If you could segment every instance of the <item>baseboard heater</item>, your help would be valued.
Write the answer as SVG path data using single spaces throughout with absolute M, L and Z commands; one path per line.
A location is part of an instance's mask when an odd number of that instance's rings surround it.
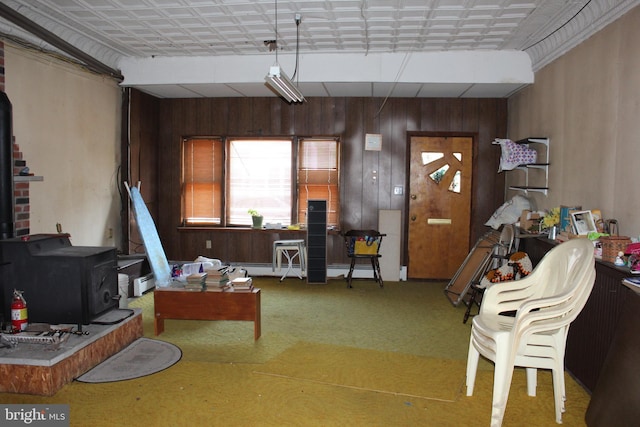
M 134 292 L 134 296 L 138 297 L 143 295 L 146 292 L 155 287 L 155 279 L 153 273 L 148 274 L 134 279 L 133 284 Z
M 250 276 L 258 277 L 261 276 L 275 276 L 279 277 L 282 275 L 282 271 L 272 271 L 272 264 L 256 263 L 243 263 L 233 266 L 245 268 Z M 327 278 L 336 278 L 347 275 L 349 271 L 349 264 L 329 264 L 327 267 Z M 368 264 L 357 264 L 353 274 L 353 278 L 372 278 L 372 273 L 371 266 Z M 400 266 L 400 281 L 407 281 L 407 266 Z M 294 264 L 294 268 L 298 269 L 298 264 Z M 286 265 L 281 266 L 286 270 Z

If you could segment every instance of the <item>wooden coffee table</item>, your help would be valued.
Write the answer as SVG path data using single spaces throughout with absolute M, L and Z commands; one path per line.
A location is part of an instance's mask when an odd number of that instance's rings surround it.
M 195 291 L 178 288 L 155 288 L 154 293 L 154 331 L 156 336 L 164 332 L 164 319 L 194 320 L 245 320 L 254 322 L 254 339 L 258 340 L 261 334 L 260 289 L 255 288 L 250 291 L 235 291 L 231 292 L 209 291 Z

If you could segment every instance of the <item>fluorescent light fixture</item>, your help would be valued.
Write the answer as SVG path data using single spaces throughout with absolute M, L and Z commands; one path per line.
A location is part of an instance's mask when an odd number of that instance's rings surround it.
M 300 91 L 292 82 L 288 77 L 281 69 L 279 65 L 270 66 L 269 74 L 265 78 L 266 84 L 274 90 L 289 103 L 299 103 L 305 101 L 304 97 Z

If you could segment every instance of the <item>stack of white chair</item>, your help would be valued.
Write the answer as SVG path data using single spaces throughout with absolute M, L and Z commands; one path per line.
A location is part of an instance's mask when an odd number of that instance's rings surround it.
M 561 424 L 565 401 L 564 360 L 566 339 L 570 323 L 576 318 L 586 303 L 595 282 L 594 246 L 588 239 L 573 239 L 557 246 L 547 253 L 530 275 L 517 281 L 496 283 L 485 290 L 479 315 L 473 318 L 467 366 L 467 396 L 472 396 L 480 354 L 495 363 L 491 426 L 501 426 L 515 366 L 526 368 L 528 396 L 536 396 L 537 369 L 552 369 L 556 422 Z

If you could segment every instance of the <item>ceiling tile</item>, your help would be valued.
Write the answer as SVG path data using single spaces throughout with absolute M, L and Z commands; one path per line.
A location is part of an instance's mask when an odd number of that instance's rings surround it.
M 298 46 L 301 54 L 332 53 L 356 54 L 452 51 L 518 50 L 528 52 L 535 71 L 582 41 L 593 32 L 640 4 L 640 0 L 574 0 L 565 2 L 542 0 L 306 0 L 277 0 L 268 0 L 2 0 L 3 4 L 59 37 L 91 53 L 97 60 L 115 68 L 124 57 L 148 58 L 154 56 L 186 57 L 191 56 L 213 57 L 231 55 L 241 56 L 268 54 L 264 40 L 277 39 L 282 54 L 295 52 L 298 30 L 300 35 Z M 434 87 L 429 81 L 418 90 L 413 83 L 401 82 L 394 92 L 408 97 L 416 89 L 419 97 L 437 93 L 463 97 L 460 93 L 483 95 L 511 93 L 512 87 L 474 85 L 461 93 L 458 85 Z M 308 90 L 325 94 L 344 93 L 371 95 L 385 92 L 388 83 L 369 82 L 361 85 L 313 84 Z M 0 17 L 0 32 L 51 49 L 53 45 Z M 222 87 L 217 93 L 239 92 L 248 97 L 248 87 Z M 180 87 L 175 89 L 174 96 L 188 94 L 190 90 Z M 301 24 L 296 27 L 294 14 L 301 14 Z M 203 93 L 215 89 L 198 87 Z M 261 90 L 261 84 L 248 81 Z

